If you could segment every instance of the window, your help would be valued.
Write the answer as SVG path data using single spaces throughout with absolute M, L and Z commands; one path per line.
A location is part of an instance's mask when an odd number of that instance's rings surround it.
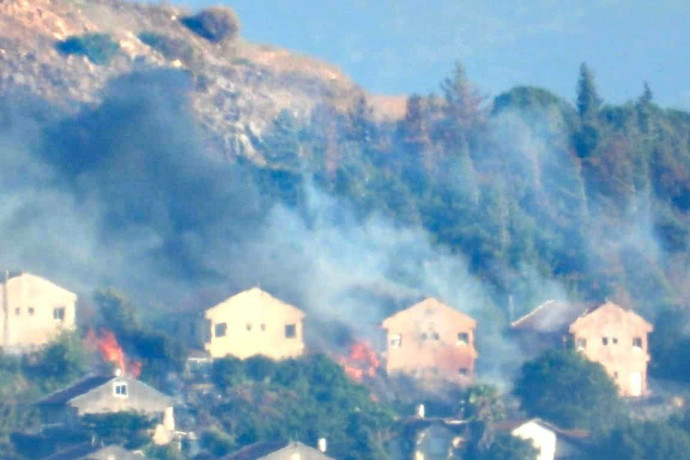
M 605 347 L 606 346 L 609 344 L 609 338 L 607 337 L 602 337 L 602 343 Z
M 457 334 L 457 345 L 468 345 L 469 343 L 469 334 L 465 332 L 462 332 Z
M 391 348 L 400 348 L 402 344 L 402 336 L 398 334 L 393 334 L 390 336 L 389 343 Z
M 214 329 L 214 333 L 215 337 L 223 337 L 226 335 L 227 329 L 227 323 L 220 323 L 215 325 Z
M 613 344 L 617 344 L 618 342 L 618 340 L 615 336 L 613 339 L 612 337 L 612 342 Z
M 633 347 L 640 348 L 642 348 L 642 338 L 640 337 L 636 337 L 634 338 L 633 339 Z
M 251 331 L 253 326 L 252 325 L 251 323 L 247 323 L 246 325 L 246 329 L 247 331 Z
M 262 323 L 260 326 L 261 331 L 266 331 L 266 324 Z
M 127 384 L 125 383 L 119 382 L 121 383 L 114 383 L 113 386 L 113 392 L 115 396 L 122 397 L 127 397 L 128 393 L 127 388 Z
M 58 321 L 62 322 L 65 318 L 65 308 L 63 307 L 58 307 L 53 309 L 53 318 Z
M 28 307 L 28 313 L 30 316 L 34 316 L 35 311 L 34 307 Z
M 20 307 L 16 307 L 15 310 L 15 315 L 19 316 L 21 313 L 21 309 Z
M 431 334 L 431 338 L 434 340 L 439 340 L 440 338 L 439 334 L 436 332 L 432 332 Z
M 577 351 L 581 351 L 585 349 L 586 348 L 586 344 L 587 342 L 585 338 L 576 338 L 576 349 Z
M 289 324 L 285 326 L 285 337 L 288 338 L 295 338 L 296 336 L 296 325 L 294 324 Z
M 422 333 L 421 335 L 421 339 L 423 340 L 427 340 L 428 336 L 427 333 Z
M 465 376 L 469 375 L 469 370 L 466 368 L 459 368 L 458 372 L 460 376 Z

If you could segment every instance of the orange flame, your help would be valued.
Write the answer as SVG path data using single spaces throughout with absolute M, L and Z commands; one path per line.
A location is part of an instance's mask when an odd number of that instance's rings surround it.
M 93 348 L 98 350 L 104 360 L 113 363 L 121 372 L 124 376 L 128 372 L 133 377 L 138 378 L 141 372 L 141 362 L 128 360 L 124 352 L 119 344 L 115 335 L 110 330 L 102 329 L 97 336 L 91 329 L 87 334 L 86 341 L 91 344 Z
M 353 380 L 360 381 L 366 376 L 371 377 L 375 376 L 380 365 L 380 361 L 378 357 L 367 342 L 355 342 L 349 348 L 349 352 L 348 356 L 339 358 L 338 361 L 343 367 L 347 375 Z

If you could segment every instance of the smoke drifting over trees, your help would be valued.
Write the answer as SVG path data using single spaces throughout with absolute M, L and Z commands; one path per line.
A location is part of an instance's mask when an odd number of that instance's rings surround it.
M 316 110 L 307 123 L 283 112 L 256 146 L 270 162 L 265 168 L 239 160 L 234 163 L 217 161 L 197 129 L 188 106 L 189 76 L 179 71 L 148 71 L 128 75 L 110 82 L 100 103 L 81 108 L 76 115 L 62 114 L 40 101 L 5 94 L 2 106 L 0 184 L 5 192 L 0 208 L 0 232 L 8 243 L 1 258 L 4 266 L 31 270 L 83 291 L 110 284 L 128 292 L 154 316 L 183 304 L 198 291 L 216 291 L 226 295 L 258 283 L 324 321 L 336 320 L 370 334 L 375 324 L 392 311 L 424 296 L 435 296 L 479 319 L 481 367 L 501 370 L 505 364 L 485 358 L 505 355 L 508 362 L 519 359 L 497 337 L 512 314 L 522 314 L 549 297 L 601 300 L 609 295 L 653 315 L 659 306 L 682 303 L 688 226 L 686 213 L 687 137 L 690 127 L 687 114 L 660 109 L 648 97 L 622 107 L 592 107 L 592 95 L 578 95 L 578 109 L 557 96 L 538 88 L 518 87 L 485 104 L 460 68 L 443 84 L 444 98 L 411 96 L 407 117 L 396 124 L 374 122 L 363 99 L 345 114 L 325 108 Z M 594 91 L 592 76 L 585 67 L 579 91 Z M 509 295 L 514 299 L 515 312 L 508 312 Z M 581 100 L 590 101 L 584 118 Z

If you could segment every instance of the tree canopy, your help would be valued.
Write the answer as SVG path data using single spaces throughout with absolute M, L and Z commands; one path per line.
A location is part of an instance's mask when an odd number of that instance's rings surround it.
M 523 364 L 515 385 L 514 392 L 520 399 L 522 409 L 530 415 L 540 417 L 561 427 L 574 428 L 585 428 L 593 430 L 604 430 L 614 425 L 623 416 L 623 408 L 618 396 L 617 388 L 600 364 L 589 361 L 580 354 L 571 350 L 550 350 L 535 359 Z

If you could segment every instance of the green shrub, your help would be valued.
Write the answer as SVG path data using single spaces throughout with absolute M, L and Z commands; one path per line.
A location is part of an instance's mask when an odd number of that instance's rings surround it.
M 151 32 L 143 32 L 138 35 L 139 40 L 148 46 L 162 54 L 166 59 L 173 60 L 178 59 L 184 62 L 190 62 L 194 56 L 193 48 L 188 44 L 182 40 Z
M 227 40 L 235 38 L 239 32 L 240 24 L 236 14 L 231 9 L 222 7 L 214 7 L 203 10 L 196 15 L 185 17 L 181 19 L 182 24 L 195 33 L 213 43 L 217 43 L 227 39 Z
M 84 35 L 68 37 L 67 39 L 56 44 L 56 48 L 62 55 L 79 55 L 87 57 L 93 64 L 103 65 L 107 65 L 120 50 L 119 44 L 115 42 L 106 34 L 84 34 Z

